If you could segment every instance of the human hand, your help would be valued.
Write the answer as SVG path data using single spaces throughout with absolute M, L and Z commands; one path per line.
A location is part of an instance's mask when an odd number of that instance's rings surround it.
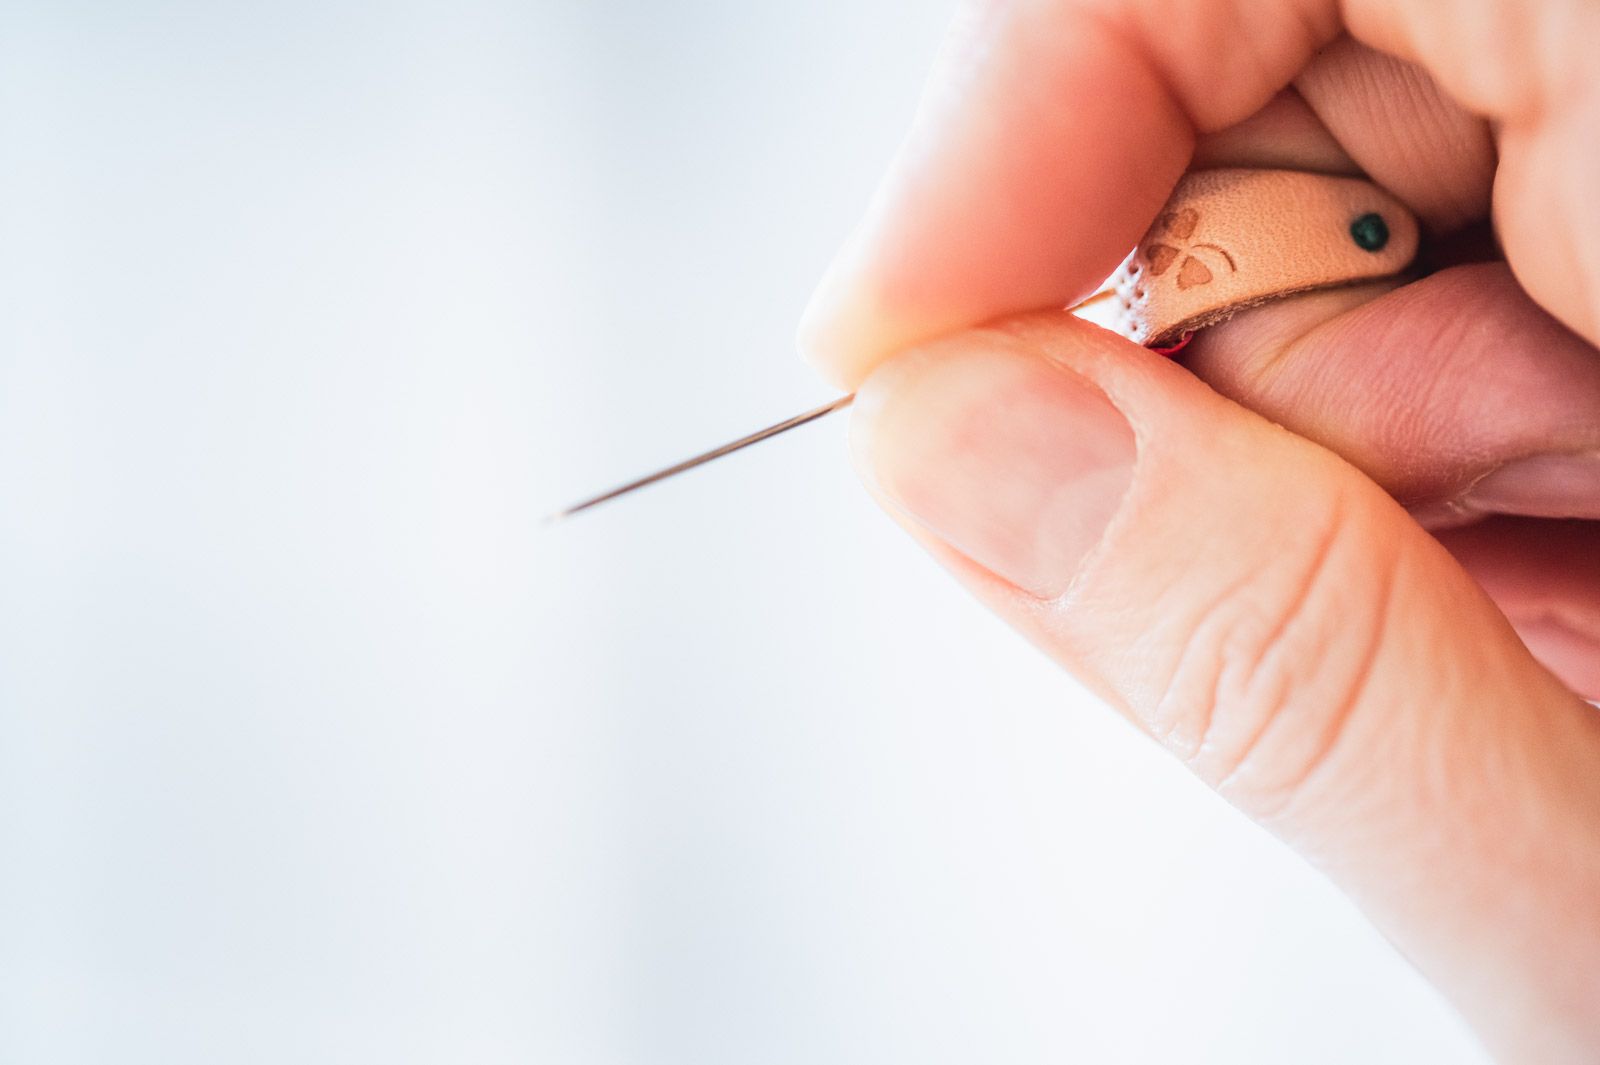
M 1324 869 L 1459 1006 L 1495 1052 L 1515 1061 L 1594 1061 L 1600 1054 L 1600 715 L 1578 696 L 1600 697 L 1600 524 L 1600 502 L 1600 126 L 1600 80 L 1589 74 L 1600 9 L 1584 1 L 1301 0 L 1247 6 L 1214 0 L 1016 0 L 975 5 L 954 32 L 910 137 L 863 226 L 828 275 L 802 330 L 811 357 L 838 383 L 861 386 L 853 428 L 862 472 L 884 504 L 985 602 L 1185 760 L 1205 780 Z M 1090 293 L 1142 234 L 1186 168 L 1222 164 L 1366 173 L 1414 209 L 1443 268 L 1414 283 L 1366 285 L 1286 299 L 1201 333 L 1183 356 L 1187 369 L 1058 312 L 972 327 L 1015 312 L 1065 306 Z

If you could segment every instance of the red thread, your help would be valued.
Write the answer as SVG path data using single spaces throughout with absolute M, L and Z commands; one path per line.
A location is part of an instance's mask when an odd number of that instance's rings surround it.
M 1166 347 L 1152 346 L 1152 350 L 1159 354 L 1170 357 L 1175 355 L 1184 349 L 1190 342 L 1194 335 L 1192 331 L 1183 334 L 1175 344 Z

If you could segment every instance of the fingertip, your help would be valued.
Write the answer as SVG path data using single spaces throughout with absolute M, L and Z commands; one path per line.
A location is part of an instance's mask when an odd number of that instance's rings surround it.
M 860 243 L 853 239 L 827 269 L 804 310 L 796 333 L 796 345 L 803 359 L 831 384 L 845 391 L 855 390 L 872 368 L 870 336 L 876 324 L 882 321 L 882 308 L 876 307 L 863 283 L 856 249 Z

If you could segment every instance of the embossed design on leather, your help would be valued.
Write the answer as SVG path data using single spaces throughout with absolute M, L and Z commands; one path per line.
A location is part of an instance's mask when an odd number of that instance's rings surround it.
M 1231 272 L 1237 272 L 1237 267 L 1231 255 L 1219 245 L 1209 242 L 1188 243 L 1200 221 L 1200 213 L 1191 207 L 1182 210 L 1165 212 L 1157 219 L 1156 228 L 1163 236 L 1178 242 L 1180 247 L 1161 242 L 1153 242 L 1147 245 L 1145 254 L 1150 263 L 1150 274 L 1161 277 L 1181 256 L 1182 260 L 1176 278 L 1179 289 L 1186 289 L 1210 283 L 1215 275 L 1200 254 L 1201 250 L 1219 256 Z
M 1165 209 L 1111 281 L 1120 299 L 1118 330 L 1145 346 L 1167 347 L 1184 334 L 1222 320 L 1244 308 L 1287 295 L 1392 276 L 1406 268 L 1415 253 L 1418 235 L 1415 218 L 1394 197 L 1365 180 L 1278 170 L 1222 169 L 1192 172 L 1179 183 Z M 1387 227 L 1387 241 L 1361 240 L 1375 226 Z

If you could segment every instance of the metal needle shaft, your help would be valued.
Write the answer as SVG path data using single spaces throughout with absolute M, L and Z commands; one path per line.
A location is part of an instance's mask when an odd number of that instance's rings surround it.
M 852 392 L 822 406 L 800 414 L 714 449 L 617 487 L 556 512 L 545 519 L 546 523 L 556 522 L 593 507 L 765 440 L 849 406 L 855 397 Z M 1072 313 L 1115 295 L 1115 289 L 1104 289 L 1068 309 L 1065 313 Z
M 545 518 L 546 522 L 558 521 L 603 503 L 691 469 L 825 416 L 848 406 L 855 399 L 854 394 L 847 394 L 829 403 L 653 473 L 639 478 L 568 507 Z

